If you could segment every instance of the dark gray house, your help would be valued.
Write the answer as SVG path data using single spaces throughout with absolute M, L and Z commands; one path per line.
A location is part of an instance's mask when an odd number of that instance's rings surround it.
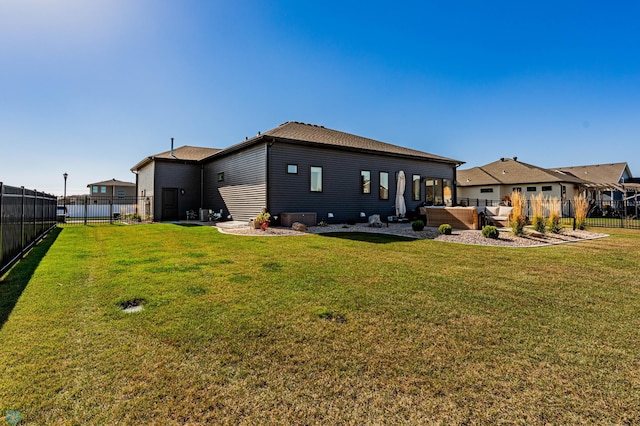
M 185 217 L 188 209 L 196 210 L 201 207 L 218 211 L 222 209 L 235 220 L 248 221 L 265 207 L 274 215 L 281 217 L 283 213 L 314 213 L 316 220 L 344 222 L 373 214 L 392 215 L 394 211 L 398 171 L 404 171 L 406 178 L 405 200 L 408 213 L 424 202 L 431 205 L 451 205 L 456 198 L 455 188 L 456 168 L 463 162 L 452 159 L 394 145 L 318 126 L 296 122 L 287 122 L 273 129 L 225 149 L 217 150 L 207 157 L 190 163 L 195 169 L 184 168 L 182 172 L 171 168 L 161 173 L 157 166 L 154 174 L 156 183 L 164 183 L 154 191 L 166 201 L 156 201 L 156 220 L 172 220 Z M 169 188 L 178 188 L 177 213 L 165 199 L 165 191 Z M 145 173 L 140 167 L 141 162 L 131 170 L 137 173 L 138 192 L 143 191 Z M 180 199 L 193 191 L 199 195 L 188 199 Z M 177 178 L 181 172 L 190 175 Z M 172 176 L 159 176 L 170 171 Z

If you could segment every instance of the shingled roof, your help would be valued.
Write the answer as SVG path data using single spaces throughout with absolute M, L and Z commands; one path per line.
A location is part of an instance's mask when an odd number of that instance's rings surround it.
M 250 139 L 221 151 L 219 155 L 234 151 L 266 139 L 274 139 L 289 143 L 317 145 L 341 149 L 362 151 L 426 159 L 434 161 L 455 164 L 463 164 L 464 162 L 457 160 L 391 144 L 331 129 L 322 126 L 297 122 L 285 122 L 279 126 Z
M 87 187 L 96 186 L 121 186 L 130 187 L 135 186 L 135 183 L 116 180 L 115 178 L 113 179 L 99 182 L 88 184 Z
M 557 168 L 556 170 L 571 174 L 589 183 L 600 184 L 618 184 L 626 171 L 630 177 L 631 175 L 626 162 L 621 163 L 617 163 L 581 166 L 563 167 Z
M 134 166 L 131 170 L 135 171 L 140 169 L 150 162 L 158 159 L 174 161 L 188 161 L 197 162 L 209 157 L 221 151 L 221 149 L 189 146 L 183 146 L 173 150 L 173 155 L 171 154 L 171 150 L 162 152 L 151 156 L 147 157 Z
M 566 182 L 580 184 L 584 183 L 584 181 L 571 174 L 564 173 L 556 170 L 549 170 L 508 158 L 503 158 L 487 165 L 466 170 L 458 170 L 457 175 L 458 185 L 462 187 L 466 186 L 493 185 L 505 184 L 510 185 L 515 184 L 538 183 L 553 183 Z

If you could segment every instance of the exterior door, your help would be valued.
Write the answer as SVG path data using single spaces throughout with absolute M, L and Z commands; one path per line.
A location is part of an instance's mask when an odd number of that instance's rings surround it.
M 161 221 L 174 221 L 179 219 L 178 202 L 178 188 L 162 188 L 162 206 Z

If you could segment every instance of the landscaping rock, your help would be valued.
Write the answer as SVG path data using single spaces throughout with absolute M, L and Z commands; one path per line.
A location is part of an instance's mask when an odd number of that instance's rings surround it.
M 292 229 L 296 231 L 302 232 L 306 232 L 308 229 L 307 225 L 304 224 L 299 222 L 294 222 L 292 225 Z
M 368 225 L 371 227 L 375 227 L 379 228 L 383 227 L 383 224 L 380 218 L 380 216 L 379 214 L 375 214 L 368 217 Z

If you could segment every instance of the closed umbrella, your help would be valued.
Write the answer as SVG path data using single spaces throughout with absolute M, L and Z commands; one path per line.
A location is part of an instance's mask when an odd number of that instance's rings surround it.
M 404 196 L 405 189 L 405 185 L 406 181 L 404 171 L 398 171 L 397 187 L 395 205 L 396 212 L 396 216 L 400 217 L 404 217 L 406 213 L 406 206 Z

